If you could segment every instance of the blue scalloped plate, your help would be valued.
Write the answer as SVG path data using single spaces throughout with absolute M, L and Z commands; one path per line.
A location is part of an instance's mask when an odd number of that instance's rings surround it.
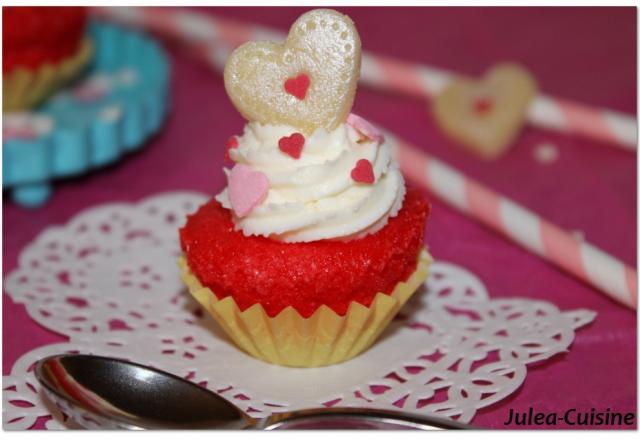
M 95 49 L 94 59 L 80 79 L 48 100 L 32 112 L 16 114 L 5 114 L 3 118 L 3 189 L 11 189 L 12 197 L 18 204 L 29 207 L 40 206 L 48 199 L 52 191 L 51 182 L 55 179 L 82 174 L 115 162 L 128 152 L 141 148 L 148 137 L 159 130 L 167 114 L 168 102 L 169 66 L 165 55 L 159 45 L 153 39 L 136 31 L 96 21 L 90 23 L 89 30 Z

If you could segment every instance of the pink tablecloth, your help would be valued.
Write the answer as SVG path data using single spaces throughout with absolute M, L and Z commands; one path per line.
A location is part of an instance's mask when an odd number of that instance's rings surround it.
M 636 11 L 632 8 L 394 8 L 383 11 L 375 8 L 344 8 L 357 24 L 366 50 L 478 75 L 493 63 L 502 60 L 518 60 L 530 68 L 545 92 L 634 114 L 636 107 Z M 549 300 L 563 309 L 588 308 L 598 312 L 595 322 L 579 332 L 570 351 L 538 367 L 532 367 L 523 386 L 508 400 L 481 411 L 473 421 L 478 426 L 500 428 L 511 410 L 563 411 L 567 408 L 636 411 L 636 314 L 464 217 L 433 198 L 433 213 L 425 236 L 435 257 L 465 266 L 483 279 L 493 297 L 519 296 Z M 360 88 L 353 110 L 391 129 L 426 150 L 564 227 L 582 232 L 587 239 L 634 267 L 636 262 L 636 155 L 597 143 L 527 127 L 515 148 L 499 161 L 481 164 L 441 137 L 428 115 L 425 102 Z M 106 202 L 136 200 L 161 191 L 185 189 L 214 193 L 223 185 L 222 161 L 224 141 L 232 134 L 240 132 L 244 122 L 226 97 L 221 76 L 170 48 L 173 71 L 173 112 L 164 130 L 145 149 L 116 166 L 89 176 L 58 183 L 53 199 L 42 209 L 28 211 L 6 200 L 3 204 L 3 275 L 15 268 L 20 250 L 47 226 L 64 223 L 83 208 Z M 3 295 L 3 374 L 7 374 L 16 358 L 39 345 L 61 340 L 31 321 L 22 307 Z M 304 9 L 292 8 L 223 8 L 209 12 L 286 29 Z M 535 146 L 550 141 L 559 151 L 558 160 L 544 165 L 533 159 Z

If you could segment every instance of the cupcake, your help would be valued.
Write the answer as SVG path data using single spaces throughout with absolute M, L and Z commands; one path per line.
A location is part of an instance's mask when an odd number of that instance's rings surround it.
M 92 53 L 92 44 L 85 34 L 86 20 L 86 9 L 82 7 L 3 7 L 3 111 L 18 111 L 25 110 L 37 105 L 79 73 L 89 61 Z
M 239 347 L 258 359 L 277 364 L 298 367 L 312 367 L 340 363 L 369 348 L 396 313 L 426 278 L 431 259 L 422 241 L 430 207 L 418 191 L 406 189 L 404 179 L 391 155 L 392 144 L 367 120 L 350 113 L 360 69 L 360 38 L 350 18 L 335 11 L 320 9 L 307 12 L 294 23 L 284 44 L 249 42 L 232 52 L 225 67 L 225 86 L 232 103 L 248 121 L 241 136 L 232 136 L 227 143 L 227 155 L 235 164 L 226 171 L 228 185 L 187 219 L 179 234 L 183 255 L 179 261 L 182 278 L 192 295 L 208 311 Z

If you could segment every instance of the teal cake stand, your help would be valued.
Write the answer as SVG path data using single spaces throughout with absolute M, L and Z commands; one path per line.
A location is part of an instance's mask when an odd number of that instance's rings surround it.
M 40 207 L 52 194 L 52 180 L 79 175 L 115 162 L 127 153 L 141 148 L 147 138 L 159 130 L 166 116 L 168 107 L 169 65 L 165 55 L 157 42 L 140 32 L 109 24 L 94 21 L 90 23 L 89 32 L 94 44 L 94 58 L 84 74 L 75 82 L 49 99 L 44 104 L 30 112 L 3 115 L 3 190 L 10 191 L 14 202 L 26 207 Z

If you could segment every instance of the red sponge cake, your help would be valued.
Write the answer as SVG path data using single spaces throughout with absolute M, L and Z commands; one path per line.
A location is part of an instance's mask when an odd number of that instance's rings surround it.
M 275 316 L 290 304 L 304 317 L 308 317 L 323 303 L 342 316 L 353 300 L 368 307 L 377 292 L 390 293 L 398 282 L 403 281 L 415 270 L 418 252 L 422 249 L 425 224 L 430 209 L 428 204 L 417 190 L 408 190 L 401 211 L 382 230 L 359 239 L 345 242 L 327 240 L 296 243 L 286 243 L 255 236 L 248 237 L 235 230 L 230 212 L 213 199 L 189 217 L 186 224 L 180 231 L 182 247 L 191 270 L 205 287 L 209 287 L 220 299 L 231 295 L 242 311 L 256 303 L 261 303 L 269 316 Z

